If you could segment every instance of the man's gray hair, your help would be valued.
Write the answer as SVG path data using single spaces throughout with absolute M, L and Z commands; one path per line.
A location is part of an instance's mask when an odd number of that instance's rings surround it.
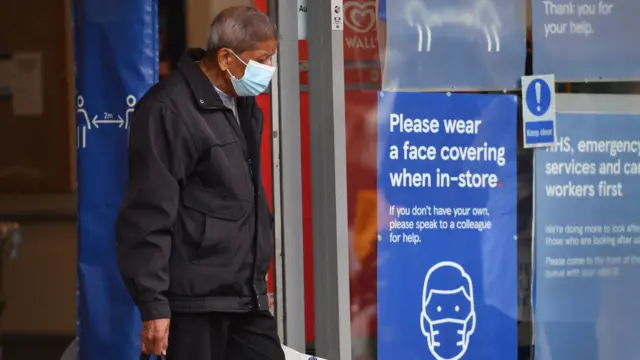
M 246 51 L 255 49 L 258 44 L 265 41 L 274 40 L 278 40 L 278 32 L 276 26 L 267 15 L 252 7 L 246 6 L 234 6 L 226 9 L 219 13 L 214 19 L 211 25 L 207 45 L 207 54 L 214 56 L 221 48 L 228 48 L 234 51 L 238 55 Z

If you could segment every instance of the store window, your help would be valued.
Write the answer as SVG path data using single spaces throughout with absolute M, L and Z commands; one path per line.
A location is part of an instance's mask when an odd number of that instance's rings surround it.
M 632 20 L 640 11 L 639 3 L 627 0 L 565 2 L 492 0 L 426 1 L 349 0 L 344 2 L 344 64 L 350 277 L 351 341 L 353 359 L 634 359 L 632 326 L 638 319 L 638 241 L 636 175 L 640 121 L 637 93 L 640 54 L 629 30 L 639 26 Z M 543 79 L 521 77 L 532 75 L 554 75 Z

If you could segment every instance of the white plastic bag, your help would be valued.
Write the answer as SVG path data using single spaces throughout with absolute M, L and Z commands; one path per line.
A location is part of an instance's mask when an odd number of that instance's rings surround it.
M 282 345 L 286 360 L 327 360 L 325 359 L 324 359 L 309 355 L 301 353 L 284 345 Z

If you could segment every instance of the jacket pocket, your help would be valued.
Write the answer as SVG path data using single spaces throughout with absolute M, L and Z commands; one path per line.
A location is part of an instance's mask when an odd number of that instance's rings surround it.
M 190 261 L 195 264 L 222 266 L 231 265 L 236 251 L 245 237 L 247 217 L 251 212 L 252 202 L 236 198 L 226 193 L 209 188 L 191 185 L 183 191 L 182 199 L 184 206 L 204 215 L 204 231 L 194 258 Z

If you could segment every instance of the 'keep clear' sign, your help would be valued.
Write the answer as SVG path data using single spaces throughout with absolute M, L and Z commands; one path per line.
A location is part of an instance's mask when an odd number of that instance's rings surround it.
M 516 158 L 517 97 L 511 95 L 419 93 L 414 92 L 380 92 L 379 96 L 378 117 L 378 233 L 377 261 L 378 287 L 378 360 L 412 359 L 517 359 L 517 243 L 516 239 L 517 189 Z
M 522 76 L 523 120 L 524 124 L 523 129 L 523 142 L 525 148 L 549 146 L 555 144 L 556 134 L 555 86 L 554 75 L 542 75 L 538 76 Z

